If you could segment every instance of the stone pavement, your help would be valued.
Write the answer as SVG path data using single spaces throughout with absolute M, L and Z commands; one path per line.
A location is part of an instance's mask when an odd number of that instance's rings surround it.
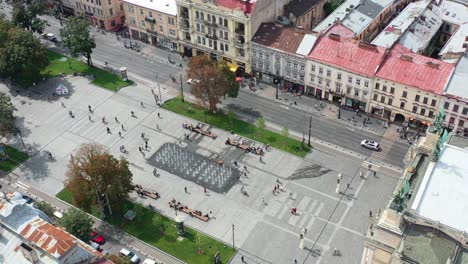
M 327 152 L 314 149 L 303 159 L 275 149 L 268 150 L 261 163 L 258 156 L 224 145 L 226 138 L 242 140 L 239 136 L 211 127 L 202 125 L 219 136 L 214 139 L 191 133 L 190 140 L 183 139 L 187 130 L 182 128 L 182 122 L 188 122 L 194 124 L 198 122 L 157 107 L 150 87 L 138 83 L 115 93 L 96 87 L 81 77 L 67 77 L 40 84 L 38 92 L 31 95 L 22 93 L 13 95 L 13 102 L 17 108 L 18 124 L 22 131 L 25 143 L 35 155 L 12 173 L 12 177 L 54 196 L 63 186 L 68 159 L 82 143 L 94 142 L 103 145 L 115 156 L 123 155 L 129 160 L 135 183 L 157 191 L 163 196 L 156 201 L 140 198 L 133 192 L 131 199 L 146 205 L 152 204 L 156 210 L 169 217 L 175 217 L 174 211 L 167 204 L 173 198 L 205 214 L 211 211 L 212 218 L 208 223 L 187 216 L 184 223 L 229 244 L 233 243 L 232 225 L 235 225 L 235 246 L 242 250 L 232 263 L 239 263 L 240 254 L 249 255 L 259 263 L 292 263 L 295 258 L 301 263 L 356 263 L 360 260 L 369 220 L 367 216 L 369 211 L 385 206 L 398 179 L 395 175 L 377 167 L 377 177 L 359 178 L 359 170 L 367 174 L 367 163 L 361 159 L 352 158 L 331 150 Z M 249 172 L 225 193 L 204 192 L 202 187 L 161 169 L 155 178 L 150 162 L 155 152 L 167 142 L 178 144 L 188 151 L 200 154 L 215 161 L 222 160 L 226 163 L 239 162 L 241 170 L 245 164 Z M 46 99 L 59 81 L 70 87 L 71 95 L 50 102 Z M 305 239 L 305 249 L 299 249 L 299 234 L 302 228 L 308 229 Z M 139 153 L 138 146 L 144 144 L 141 133 L 148 139 L 149 149 Z M 343 174 L 340 194 L 335 193 L 338 172 Z M 338 247 L 344 256 L 337 257 L 330 254 L 334 247 Z M 51 151 L 56 161 L 47 161 L 44 151 Z M 282 183 L 282 191 L 272 193 L 278 179 Z M 130 152 L 124 155 L 118 150 L 122 144 Z M 299 211 L 295 216 L 289 212 L 294 206 Z M 19 146 L 19 140 L 13 137 L 10 142 Z M 0 91 L 9 92 L 5 86 L 0 85 Z M 103 116 L 109 122 L 105 125 L 100 121 Z M 88 105 L 92 106 L 94 112 L 89 114 Z M 164 98 L 176 95 L 166 92 Z M 68 113 L 71 109 L 75 116 L 71 118 Z M 241 194 L 242 186 L 248 195 Z M 110 128 L 111 134 L 106 133 L 106 127 Z M 134 110 L 136 117 L 129 115 Z M 263 144 L 251 142 L 259 147 Z

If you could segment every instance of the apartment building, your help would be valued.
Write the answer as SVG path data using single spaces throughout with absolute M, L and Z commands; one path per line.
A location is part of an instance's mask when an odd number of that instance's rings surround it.
M 252 70 L 257 78 L 271 84 L 275 83 L 281 89 L 303 93 L 304 88 L 306 61 L 305 57 L 309 54 L 317 38 L 317 33 L 282 26 L 282 25 L 271 23 L 264 23 L 257 31 L 252 40 L 252 52 L 251 56 L 252 64 Z
M 250 41 L 262 22 L 274 21 L 278 16 L 282 14 L 287 0 L 176 0 L 177 6 L 177 15 L 180 44 L 180 50 L 187 56 L 194 56 L 202 54 L 206 54 L 215 60 L 225 60 L 234 71 L 238 69 L 242 71 L 250 72 L 250 51 L 251 45 Z
M 439 5 L 441 19 L 444 21 L 439 36 L 439 46 L 443 47 L 438 54 L 442 60 L 449 62 L 456 63 L 457 60 L 464 55 L 464 51 L 468 48 L 468 1 L 462 0 L 442 0 Z
M 173 50 L 179 51 L 178 40 L 177 15 L 177 9 L 175 0 L 124 0 L 124 8 L 126 16 L 126 24 L 128 28 L 130 36 L 135 39 L 161 47 Z
M 371 92 L 373 85 L 373 79 L 374 75 L 385 55 L 386 49 L 373 45 L 364 43 L 354 39 L 344 38 L 334 33 L 321 36 L 310 53 L 307 57 L 306 77 L 306 93 L 313 95 L 319 98 L 331 101 L 360 110 L 368 112 Z
M 449 82 L 445 89 L 443 94 L 444 98 L 444 102 L 443 106 L 445 110 L 445 126 L 458 134 L 468 136 L 468 88 L 468 55 L 465 51 L 465 55 L 461 58 L 457 64 Z
M 393 122 L 406 122 L 410 125 L 422 128 L 432 124 L 433 118 L 438 112 L 442 100 L 442 93 L 447 84 L 454 69 L 454 65 L 447 63 L 418 54 L 413 53 L 399 44 L 396 45 L 389 54 L 388 54 L 375 75 L 374 84 L 370 109 L 371 113 L 382 117 Z
M 91 25 L 107 30 L 111 30 L 117 26 L 125 23 L 125 17 L 122 0 L 73 0 L 75 7 L 75 15 L 83 15 L 88 18 Z
M 285 15 L 291 22 L 294 26 L 298 28 L 308 30 L 312 30 L 325 16 L 324 5 L 329 1 L 325 0 L 307 0 L 309 1 L 301 0 L 291 0 L 285 7 Z

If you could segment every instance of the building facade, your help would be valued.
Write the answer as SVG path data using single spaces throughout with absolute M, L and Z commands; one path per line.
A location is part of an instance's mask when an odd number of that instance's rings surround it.
M 285 15 L 291 22 L 294 26 L 298 28 L 308 30 L 312 30 L 325 16 L 324 5 L 329 1 L 325 0 L 311 0 L 307 1 L 301 0 L 291 0 L 285 7 Z
M 205 54 L 209 55 L 213 60 L 225 60 L 234 71 L 240 66 L 243 71 L 250 72 L 250 40 L 263 21 L 273 21 L 277 16 L 283 12 L 285 0 L 278 1 L 272 0 L 249 0 L 245 1 L 237 0 L 213 0 L 209 1 L 197 0 L 176 0 L 181 50 L 187 57 Z
M 91 25 L 107 30 L 111 30 L 116 27 L 125 23 L 125 17 L 122 0 L 73 0 L 75 7 L 75 15 L 83 15 L 88 18 Z
M 177 10 L 175 0 L 163 0 L 159 1 L 139 0 L 124 0 L 124 8 L 126 16 L 126 23 L 131 37 L 153 45 L 173 50 L 179 51 L 178 38 L 177 17 Z
M 252 70 L 258 78 L 272 85 L 276 85 L 280 88 L 286 90 L 300 93 L 304 93 L 304 86 L 306 62 L 305 56 L 310 52 L 317 38 L 317 34 L 312 32 L 307 32 L 302 30 L 284 27 L 280 25 L 272 23 L 263 23 L 252 40 L 252 52 L 251 56 L 252 64 Z

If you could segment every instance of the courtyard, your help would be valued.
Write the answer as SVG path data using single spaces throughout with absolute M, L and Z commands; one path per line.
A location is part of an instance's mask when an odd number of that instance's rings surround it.
M 264 145 L 202 123 L 203 128 L 215 134 L 216 138 L 188 132 L 182 125 L 186 123 L 197 125 L 198 121 L 175 114 L 157 106 L 150 88 L 137 83 L 115 93 L 95 86 L 83 77 L 54 78 L 38 85 L 38 89 L 30 95 L 24 92 L 10 92 L 6 86 L 0 83 L 0 91 L 11 94 L 12 100 L 17 108 L 18 124 L 31 158 L 12 172 L 11 177 L 54 195 L 63 189 L 69 158 L 83 143 L 95 142 L 104 146 L 115 156 L 124 156 L 129 160 L 135 183 L 158 192 L 162 197 L 156 201 L 140 197 L 133 192 L 131 200 L 146 205 L 151 204 L 157 211 L 170 218 L 175 218 L 175 211 L 167 205 L 174 199 L 212 217 L 208 222 L 186 215 L 185 224 L 240 249 L 231 263 L 240 263 L 241 255 L 250 263 L 294 263 L 294 258 L 300 263 L 358 263 L 361 259 L 364 239 L 371 221 L 369 211 L 376 213 L 385 206 L 398 179 L 387 170 L 373 167 L 378 174 L 374 177 L 368 169 L 366 161 L 346 156 L 338 152 L 313 149 L 304 159 L 273 148 L 267 150 L 263 158 L 253 153 L 247 153 L 224 143 L 228 138 L 238 141 L 245 141 L 258 147 Z M 48 97 L 60 82 L 71 90 L 68 96 L 49 101 Z M 338 173 L 343 175 L 339 195 L 335 192 Z M 20 139 L 12 138 L 9 143 L 22 151 Z M 304 235 L 304 249 L 299 248 L 299 237 L 303 229 L 307 230 Z M 226 170 L 232 173 L 221 183 L 216 182 L 220 175 L 226 175 Z M 177 95 L 165 90 L 164 96 L 166 100 Z M 341 251 L 341 256 L 333 256 L 334 247 Z M 47 151 L 54 155 L 53 161 L 47 158 Z M 194 164 L 200 164 L 196 174 L 193 168 Z M 297 208 L 297 214 L 291 214 L 291 208 Z M 198 174 L 210 177 L 197 179 Z M 275 187 L 280 183 L 282 187 L 275 192 Z M 121 146 L 125 146 L 126 153 L 120 151 Z M 68 115 L 71 110 L 75 117 Z M 101 121 L 104 116 L 107 124 Z M 156 166 L 158 174 L 153 173 Z

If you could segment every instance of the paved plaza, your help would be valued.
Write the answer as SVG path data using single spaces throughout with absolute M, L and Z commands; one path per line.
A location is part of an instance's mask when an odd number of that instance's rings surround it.
M 31 94 L 11 92 L 12 99 L 17 109 L 18 123 L 26 147 L 34 156 L 12 173 L 11 177 L 53 195 L 63 189 L 69 158 L 84 143 L 95 142 L 104 146 L 115 156 L 124 156 L 129 160 L 135 183 L 158 192 L 163 197 L 157 201 L 141 198 L 133 193 L 130 198 L 146 205 L 151 204 L 164 215 L 175 218 L 174 211 L 167 205 L 173 198 L 205 214 L 209 212 L 212 218 L 207 223 L 187 215 L 186 224 L 232 245 L 234 224 L 234 243 L 240 250 L 231 263 L 239 263 L 243 255 L 248 263 L 294 263 L 294 258 L 300 263 L 358 263 L 361 259 L 364 238 L 371 220 L 369 211 L 376 213 L 385 206 L 398 179 L 386 169 L 375 167 L 376 177 L 368 170 L 366 161 L 345 156 L 339 152 L 314 149 L 303 159 L 275 149 L 267 150 L 262 161 L 254 153 L 246 153 L 225 144 L 226 139 L 245 140 L 239 136 L 205 125 L 206 129 L 217 135 L 215 139 L 191 133 L 188 140 L 184 135 L 189 132 L 181 126 L 185 122 L 195 125 L 199 123 L 157 107 L 150 88 L 137 83 L 116 93 L 95 87 L 82 77 L 68 77 L 64 79 L 55 79 L 39 84 L 39 90 Z M 158 165 L 157 152 L 169 143 L 189 153 L 215 163 L 222 160 L 223 165 L 239 171 L 229 188 L 216 190 L 208 184 L 206 194 L 203 186 L 191 180 L 187 180 L 174 168 L 161 166 L 153 176 L 153 169 Z M 48 101 L 48 97 L 59 83 L 64 83 L 71 91 L 69 96 Z M 299 248 L 299 236 L 306 227 L 304 249 Z M 342 174 L 340 194 L 335 193 L 338 173 Z M 11 143 L 22 149 L 20 138 L 11 138 Z M 46 151 L 50 151 L 54 157 L 53 161 L 46 159 Z M 6 85 L 0 84 L 0 91 L 10 93 Z M 342 256 L 333 256 L 333 248 L 339 249 Z M 273 191 L 279 180 L 281 187 L 277 192 Z M 122 153 L 119 148 L 123 145 L 129 153 Z M 297 208 L 297 214 L 291 214 L 291 208 Z M 163 96 L 167 100 L 171 95 L 165 92 Z M 88 105 L 92 107 L 92 114 L 88 110 Z M 74 118 L 69 116 L 69 111 L 73 112 Z M 107 124 L 101 122 L 104 116 Z M 263 144 L 253 142 L 259 147 Z

